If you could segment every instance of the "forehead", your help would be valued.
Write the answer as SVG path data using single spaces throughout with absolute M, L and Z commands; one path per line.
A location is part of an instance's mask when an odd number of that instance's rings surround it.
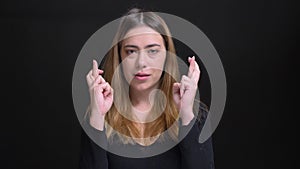
M 146 45 L 150 43 L 157 43 L 162 45 L 163 43 L 163 39 L 161 35 L 157 32 L 151 28 L 146 26 L 139 26 L 128 31 L 124 38 L 123 43 L 125 45 L 131 43 L 129 44 L 142 45 Z

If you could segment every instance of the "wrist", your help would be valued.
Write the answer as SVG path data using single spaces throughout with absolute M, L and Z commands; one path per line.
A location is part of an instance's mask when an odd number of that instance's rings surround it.
M 183 127 L 184 126 L 185 126 L 189 124 L 195 116 L 193 112 L 191 111 L 187 113 L 182 113 L 181 119 Z
M 89 119 L 90 121 L 90 125 L 96 129 L 102 131 L 104 130 L 105 116 L 106 115 L 100 115 L 95 113 L 91 113 L 90 119 Z

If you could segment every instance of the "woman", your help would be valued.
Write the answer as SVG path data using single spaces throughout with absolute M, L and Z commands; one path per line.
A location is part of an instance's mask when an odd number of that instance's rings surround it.
M 179 70 L 174 46 L 169 29 L 163 19 L 152 12 L 144 12 L 138 9 L 131 9 L 122 19 L 111 49 L 108 53 L 103 64 L 103 70 L 99 69 L 97 62 L 93 60 L 93 68 L 86 77 L 89 88 L 91 102 L 86 115 L 84 126 L 91 129 L 91 135 L 95 136 L 94 142 L 84 132 L 82 138 L 80 168 L 119 169 L 131 169 L 136 168 L 151 169 L 170 168 L 175 169 L 214 168 L 213 153 L 211 139 L 202 144 L 197 141 L 208 110 L 200 104 L 199 113 L 193 110 L 195 97 L 200 74 L 200 69 L 194 57 L 188 58 L 189 66 L 188 75 L 183 75 L 179 80 Z M 128 157 L 120 156 L 115 151 L 122 151 L 127 153 Z M 168 145 L 175 142 L 166 150 L 162 150 L 160 146 Z M 97 146 L 98 142 L 105 146 Z

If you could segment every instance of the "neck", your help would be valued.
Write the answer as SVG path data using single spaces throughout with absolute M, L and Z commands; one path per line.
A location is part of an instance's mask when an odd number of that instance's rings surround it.
M 141 122 L 146 122 L 148 117 L 149 117 L 151 108 L 152 108 L 151 105 L 152 105 L 154 100 L 154 96 L 153 93 L 150 93 L 156 88 L 154 88 L 146 90 L 140 91 L 139 91 L 131 89 L 130 92 L 130 96 L 133 108 L 133 114 L 136 119 L 136 121 Z
M 151 93 L 152 90 L 144 90 L 142 91 L 130 90 L 130 96 L 133 107 L 141 111 L 146 111 L 151 105 L 151 98 L 149 97 Z

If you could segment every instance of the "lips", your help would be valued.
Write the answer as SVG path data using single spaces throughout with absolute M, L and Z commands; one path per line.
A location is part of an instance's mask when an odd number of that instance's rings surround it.
M 138 73 L 136 74 L 135 75 L 135 76 L 139 76 L 143 77 L 146 76 L 150 76 L 150 74 L 142 73 Z
M 139 80 L 144 80 L 149 79 L 147 78 L 151 75 L 149 74 L 140 72 L 135 74 L 135 78 Z

